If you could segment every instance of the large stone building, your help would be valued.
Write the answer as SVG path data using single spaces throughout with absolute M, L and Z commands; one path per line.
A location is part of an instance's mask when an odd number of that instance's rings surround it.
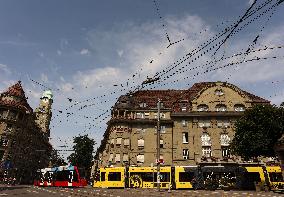
M 98 167 L 111 166 L 126 166 L 124 165 L 147 166 L 156 165 L 157 139 L 157 102 L 159 98 L 162 102 L 161 113 L 161 138 L 160 142 L 161 154 L 164 164 L 169 166 L 176 165 L 183 165 L 210 164 L 212 165 L 236 163 L 238 158 L 231 156 L 228 146 L 234 135 L 234 122 L 241 116 L 245 110 L 250 108 L 256 104 L 269 104 L 270 102 L 264 99 L 242 90 L 235 85 L 224 82 L 202 82 L 194 84 L 191 88 L 184 90 L 150 90 L 138 91 L 132 94 L 125 95 L 121 96 L 113 107 L 111 120 L 109 120 L 107 128 L 100 146 L 97 151 L 96 159 Z
M 8 88 L 8 90 L 0 94 L 0 156 L 1 166 L 0 170 L 2 175 L 3 176 L 5 170 L 5 176 L 15 176 L 19 182 L 24 182 L 26 183 L 31 181 L 37 169 L 45 167 L 48 165 L 49 158 L 52 147 L 49 141 L 49 124 L 51 116 L 52 93 L 49 91 L 45 91 L 41 99 L 39 107 L 33 113 L 33 109 L 28 104 L 24 91 L 20 82 Z

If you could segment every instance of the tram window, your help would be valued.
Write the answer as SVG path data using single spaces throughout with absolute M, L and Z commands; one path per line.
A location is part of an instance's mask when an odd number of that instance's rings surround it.
M 108 181 L 121 181 L 121 172 L 109 172 L 108 177 Z
M 143 173 L 139 176 L 141 176 L 143 181 L 146 182 L 153 182 L 153 173 L 151 172 L 145 172 L 147 173 Z
M 179 175 L 179 182 L 190 182 L 193 178 L 194 176 L 194 172 L 180 172 Z
M 270 173 L 269 174 L 271 183 L 272 182 L 282 182 L 283 180 L 282 173 L 278 172 L 280 173 L 272 172 Z
M 69 175 L 70 171 L 66 170 L 62 170 L 64 171 L 60 171 L 56 172 L 56 180 L 60 181 L 64 181 L 69 180 Z
M 105 176 L 106 172 L 101 172 L 101 181 L 105 181 Z
M 170 182 L 170 173 L 168 172 L 161 172 L 160 175 L 160 182 Z M 155 173 L 154 177 L 154 181 L 157 182 L 157 173 Z

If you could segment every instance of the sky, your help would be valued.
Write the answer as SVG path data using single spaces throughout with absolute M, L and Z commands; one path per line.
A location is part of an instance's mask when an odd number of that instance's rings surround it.
M 252 4 L 253 0 L 241 0 L 237 1 L 223 0 L 214 1 L 210 0 L 142 0 L 106 0 L 102 1 L 94 0 L 51 0 L 47 1 L 39 0 L 0 0 L 0 92 L 5 90 L 17 81 L 21 79 L 29 103 L 35 109 L 39 104 L 39 100 L 44 90 L 50 88 L 54 94 L 50 141 L 57 150 L 70 150 L 72 145 L 72 138 L 80 134 L 87 134 L 99 144 L 106 127 L 106 123 L 109 119 L 110 110 L 119 96 L 133 90 L 146 79 L 167 68 L 193 50 L 212 38 L 227 27 L 238 21 L 245 12 Z M 245 90 L 269 100 L 274 104 L 278 105 L 283 102 L 284 86 L 283 48 L 263 50 L 242 56 L 232 57 L 226 61 L 225 57 L 250 50 L 284 45 L 284 22 L 283 18 L 284 8 L 284 3 L 273 7 L 279 0 L 258 0 L 253 8 L 260 6 L 267 2 L 266 6 L 259 10 L 238 26 L 242 28 L 228 39 L 215 54 L 211 50 L 191 64 L 183 63 L 184 67 L 177 71 L 183 71 L 149 87 L 155 89 L 186 89 L 191 87 L 194 83 L 202 81 L 225 81 L 232 83 Z M 241 62 L 241 63 L 204 73 L 206 66 L 206 61 L 216 61 L 212 68 L 225 65 L 232 62 Z M 271 57 L 276 56 L 278 58 L 268 58 L 261 61 L 245 61 L 249 59 Z M 59 151 L 64 158 L 69 155 L 70 151 Z M 194 71 L 186 69 L 198 66 Z M 258 35 L 257 42 L 253 42 Z

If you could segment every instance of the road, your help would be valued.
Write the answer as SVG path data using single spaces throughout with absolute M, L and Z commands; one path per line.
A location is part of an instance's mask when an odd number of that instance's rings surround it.
M 147 196 L 158 197 L 183 197 L 188 196 L 197 197 L 201 196 L 208 197 L 236 197 L 245 196 L 250 197 L 254 196 L 259 197 L 271 197 L 284 196 L 284 194 L 279 194 L 271 192 L 266 192 L 244 191 L 224 191 L 220 190 L 212 191 L 205 191 L 197 190 L 199 191 L 187 190 L 173 190 L 169 193 L 166 189 L 160 192 L 154 189 L 107 189 L 87 187 L 85 188 L 50 188 L 46 187 L 24 186 L 11 186 L 11 187 L 0 185 L 0 197 L 4 196 L 25 197 L 73 197 L 77 196 L 84 197 L 98 196 L 105 197 L 138 197 Z

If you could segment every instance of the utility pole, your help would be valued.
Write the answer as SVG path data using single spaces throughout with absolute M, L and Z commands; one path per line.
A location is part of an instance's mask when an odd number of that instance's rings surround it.
M 157 108 L 158 108 L 157 117 L 157 183 L 158 191 L 160 191 L 160 103 L 161 105 L 160 99 L 158 99 Z

